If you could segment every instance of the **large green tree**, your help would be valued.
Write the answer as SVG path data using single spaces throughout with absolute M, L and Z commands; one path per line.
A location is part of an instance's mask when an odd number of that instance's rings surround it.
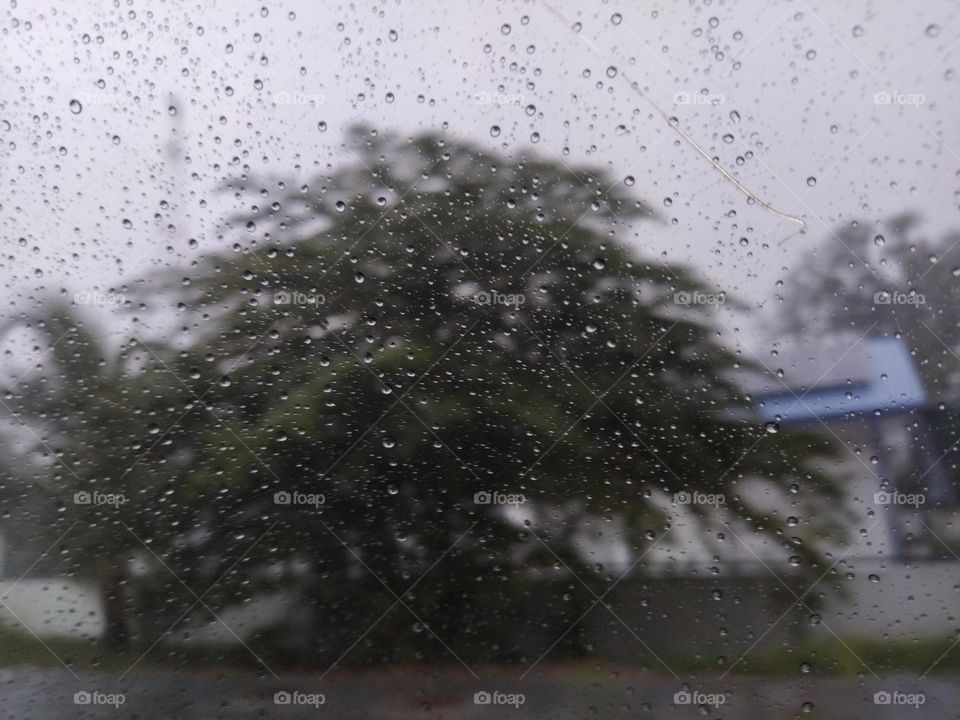
M 833 530 L 836 489 L 821 464 L 833 461 L 821 437 L 799 432 L 768 433 L 751 418 L 737 382 L 747 363 L 717 341 L 708 306 L 678 304 L 677 293 L 707 293 L 683 268 L 644 259 L 637 230 L 653 214 L 629 193 L 632 180 L 614 181 L 602 167 L 570 167 L 524 151 L 508 156 L 430 133 L 407 139 L 355 127 L 343 145 L 356 158 L 290 191 L 285 183 L 240 179 L 233 189 L 243 210 L 234 222 L 243 240 L 190 266 L 146 278 L 130 291 L 141 296 L 134 321 L 151 355 L 131 377 L 115 378 L 129 413 L 149 398 L 163 409 L 162 444 L 141 460 L 143 483 L 163 489 L 161 506 L 132 506 L 155 521 L 139 526 L 165 564 L 199 592 L 229 569 L 206 599 L 218 605 L 278 586 L 296 594 L 307 613 L 290 643 L 297 657 L 423 658 L 441 637 L 464 656 L 492 659 L 524 655 L 544 633 L 551 643 L 593 600 L 579 599 L 564 564 L 600 589 L 616 577 L 583 538 L 608 534 L 639 558 L 670 526 L 669 498 L 676 492 L 724 493 L 725 506 L 686 505 L 694 520 L 721 532 L 717 518 L 746 524 L 789 554 L 817 564 L 816 541 Z M 477 502 L 478 493 L 524 496 L 521 508 Z M 323 496 L 323 505 L 275 503 L 276 492 Z M 73 437 L 78 453 L 103 453 L 92 438 Z M 742 491 L 746 477 L 765 482 L 766 498 Z M 538 576 L 556 590 L 537 601 L 530 580 Z M 96 475 L 116 478 L 108 450 Z M 168 428 L 187 407 L 191 424 Z M 128 425 L 129 442 L 147 430 Z M 166 330 L 171 313 L 177 313 L 177 331 Z M 163 371 L 162 389 L 146 390 Z M 787 530 L 788 515 L 805 519 Z

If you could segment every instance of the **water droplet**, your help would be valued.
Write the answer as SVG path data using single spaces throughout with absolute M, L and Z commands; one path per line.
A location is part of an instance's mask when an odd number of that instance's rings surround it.
M 493 137 L 498 137 L 501 133 L 501 128 L 497 125 L 495 125 L 490 128 L 490 135 Z
M 929 24 L 925 30 L 926 37 L 934 38 L 940 34 L 940 27 L 935 24 Z
M 635 180 L 634 176 L 630 175 L 629 175 L 624 178 L 624 184 L 628 186 L 632 186 L 635 184 Z
M 622 21 L 622 17 L 620 13 L 614 13 L 611 17 L 611 22 L 615 25 L 619 25 Z
M 774 434 L 778 433 L 780 429 L 779 425 L 775 422 L 767 422 L 764 426 L 765 430 L 769 433 Z
M 722 138 L 723 142 L 729 144 L 733 143 L 735 137 L 731 134 L 726 134 L 722 136 Z
M 357 271 L 354 276 L 355 282 L 359 283 L 363 283 L 365 281 L 365 277 L 363 273 Z
M 81 104 L 78 100 L 74 99 L 70 101 L 69 106 L 70 111 L 74 114 L 80 114 L 83 108 Z
M 510 25 L 506 23 L 504 23 L 501 27 L 501 33 L 504 35 L 509 35 L 512 29 Z
M 319 131 L 324 132 L 326 131 L 328 126 L 326 121 L 320 121 L 317 126 Z
M 592 263 L 594 268 L 600 270 L 604 269 L 606 266 L 606 260 L 602 258 L 597 258 Z
M 814 187 L 817 183 L 817 181 L 815 177 L 811 176 L 806 179 L 806 184 L 811 187 Z

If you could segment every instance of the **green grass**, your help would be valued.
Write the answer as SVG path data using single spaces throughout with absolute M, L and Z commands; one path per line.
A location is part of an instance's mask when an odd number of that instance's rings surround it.
M 726 672 L 735 661 L 731 674 L 771 677 L 791 677 L 806 673 L 822 677 L 852 677 L 873 672 L 878 674 L 902 672 L 912 674 L 924 674 L 932 667 L 931 675 L 956 674 L 960 669 L 960 645 L 953 647 L 955 638 L 887 641 L 873 639 L 849 637 L 825 643 L 799 642 L 772 652 L 757 650 L 749 653 L 738 662 L 739 652 L 724 658 L 706 656 L 666 659 L 667 663 L 677 671 Z
M 72 669 L 99 670 L 110 672 L 123 672 L 138 660 L 137 667 L 144 668 L 160 666 L 219 666 L 224 665 L 249 666 L 248 656 L 243 648 L 228 648 L 223 650 L 175 647 L 159 644 L 140 660 L 150 645 L 135 647 L 123 653 L 105 649 L 97 640 L 46 638 L 41 641 L 29 633 L 9 628 L 0 628 L 0 667 L 20 666 L 53 667 L 67 666 Z
M 932 675 L 952 675 L 960 672 L 960 645 L 953 647 L 954 637 L 941 639 L 884 641 L 862 638 L 851 638 L 819 644 L 798 642 L 773 652 L 756 650 L 737 663 L 731 674 L 767 677 L 796 677 L 806 672 L 813 676 L 846 678 L 873 672 L 880 674 L 900 672 L 914 674 L 926 673 L 933 665 Z M 136 647 L 125 653 L 109 652 L 96 641 L 60 639 L 44 639 L 43 643 L 28 633 L 0 627 L 0 667 L 18 666 L 61 667 L 61 661 L 72 669 L 123 672 L 142 656 L 148 647 Z M 258 666 L 246 650 L 240 647 L 220 649 L 188 648 L 161 643 L 152 649 L 137 665 L 140 670 L 154 667 L 231 667 L 255 670 Z M 675 672 L 725 672 L 740 655 L 732 652 L 729 656 L 663 657 Z M 643 658 L 651 670 L 657 671 L 660 665 Z M 581 661 L 603 663 L 602 659 L 594 657 Z M 557 660 L 563 664 L 572 660 Z

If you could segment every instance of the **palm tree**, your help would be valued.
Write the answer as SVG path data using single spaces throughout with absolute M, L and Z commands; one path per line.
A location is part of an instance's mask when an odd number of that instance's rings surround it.
M 4 330 L 26 329 L 32 332 L 43 355 L 42 366 L 30 372 L 6 394 L 3 405 L 10 421 L 26 429 L 30 452 L 46 468 L 37 482 L 21 473 L 17 491 L 35 494 L 37 502 L 58 508 L 45 532 L 57 538 L 65 534 L 59 559 L 62 569 L 97 578 L 102 588 L 106 647 L 124 649 L 131 638 L 128 584 L 130 561 L 138 555 L 149 554 L 141 540 L 170 529 L 168 494 L 177 473 L 183 471 L 191 454 L 190 424 L 182 422 L 161 436 L 161 428 L 170 427 L 188 406 L 173 377 L 143 347 L 131 339 L 111 348 L 109 340 L 67 303 L 56 298 L 10 322 Z

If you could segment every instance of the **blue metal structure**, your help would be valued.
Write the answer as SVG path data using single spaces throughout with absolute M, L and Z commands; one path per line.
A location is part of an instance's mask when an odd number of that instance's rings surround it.
M 922 382 L 904 341 L 894 338 L 872 338 L 864 341 L 867 364 L 855 378 L 841 384 L 816 386 L 791 392 L 778 383 L 769 393 L 753 393 L 756 411 L 764 422 L 776 421 L 782 424 L 795 424 L 851 418 L 860 415 L 871 415 L 878 410 L 885 416 L 894 413 L 910 412 L 927 406 L 927 399 Z
M 878 476 L 895 490 L 895 480 L 890 477 L 882 419 L 911 413 L 918 427 L 918 434 L 926 440 L 922 443 L 925 456 L 921 461 L 933 470 L 926 479 L 929 498 L 938 500 L 952 496 L 949 478 L 938 463 L 926 412 L 930 405 L 922 381 L 905 342 L 896 338 L 871 338 L 863 341 L 863 347 L 847 362 L 846 375 L 825 380 L 816 379 L 808 385 L 787 389 L 779 380 L 752 394 L 755 411 L 760 422 L 775 422 L 782 426 L 860 420 L 869 432 L 876 456 Z M 891 550 L 894 558 L 903 559 L 904 549 L 893 506 L 887 505 L 885 509 Z

